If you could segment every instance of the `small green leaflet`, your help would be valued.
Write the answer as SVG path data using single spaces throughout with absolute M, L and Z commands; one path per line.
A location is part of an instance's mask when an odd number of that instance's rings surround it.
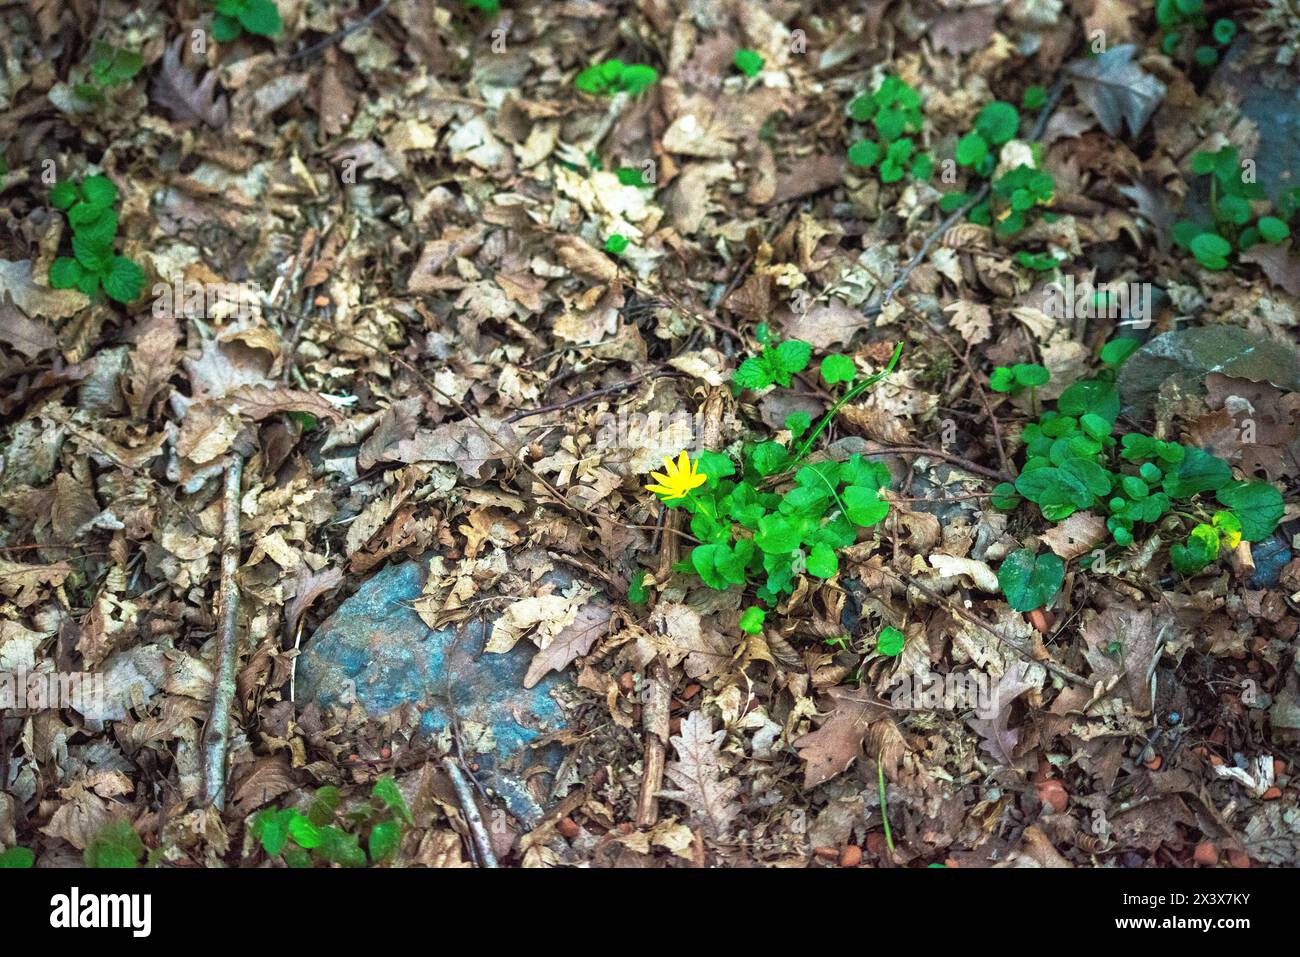
M 900 630 L 892 626 L 885 626 L 881 630 L 877 639 L 877 649 L 881 654 L 891 657 L 896 657 L 903 651 L 905 644 L 905 636 Z
M 1045 606 L 1054 598 L 1062 585 L 1064 577 L 1064 562 L 1052 552 L 1037 556 L 1028 549 L 1021 549 L 1009 555 L 998 570 L 999 584 L 1013 610 L 1025 612 Z

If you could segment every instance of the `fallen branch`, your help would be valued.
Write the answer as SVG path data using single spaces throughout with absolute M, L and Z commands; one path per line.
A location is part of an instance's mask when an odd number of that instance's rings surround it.
M 498 869 L 499 865 L 494 853 L 471 787 L 463 772 L 452 757 L 448 756 L 442 759 L 442 765 L 450 777 L 455 790 L 481 866 L 490 869 Z
M 243 457 L 237 453 L 230 458 L 225 475 L 222 545 L 219 593 L 219 626 L 217 652 L 215 660 L 211 710 L 203 741 L 203 800 L 220 811 L 224 808 L 226 768 L 229 745 L 230 713 L 236 690 L 236 668 L 238 657 L 237 630 L 240 595 L 235 577 L 240 558 L 240 500 Z

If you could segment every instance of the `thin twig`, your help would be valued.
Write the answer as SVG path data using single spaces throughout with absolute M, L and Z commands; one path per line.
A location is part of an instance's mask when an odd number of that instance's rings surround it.
M 1035 658 L 1028 648 L 1018 642 L 1006 637 L 982 620 L 920 582 L 908 572 L 898 573 L 889 568 L 882 567 L 882 571 L 906 586 L 914 587 L 933 601 L 943 605 L 953 612 L 990 634 L 1000 642 L 1010 648 L 1027 661 L 1040 663 L 1049 671 L 1067 681 L 1089 689 L 1093 684 L 1083 677 L 1057 664 L 1050 659 L 1040 660 Z
M 442 759 L 442 765 L 450 777 L 482 867 L 489 869 L 498 869 L 499 865 L 494 853 L 471 787 L 460 767 L 452 757 L 448 756 Z
M 229 744 L 230 715 L 236 689 L 236 669 L 238 658 L 237 631 L 240 596 L 236 575 L 240 559 L 240 499 L 243 459 L 237 451 L 231 457 L 226 467 L 223 510 L 223 526 L 219 597 L 220 624 L 214 671 L 211 711 L 204 737 L 203 793 L 205 802 L 220 810 L 224 808 L 226 767 Z
M 385 11 L 389 6 L 392 0 L 384 0 L 377 7 L 368 13 L 360 20 L 334 33 L 310 47 L 284 57 L 283 62 L 292 62 L 299 59 L 304 59 L 314 55 L 366 26 Z

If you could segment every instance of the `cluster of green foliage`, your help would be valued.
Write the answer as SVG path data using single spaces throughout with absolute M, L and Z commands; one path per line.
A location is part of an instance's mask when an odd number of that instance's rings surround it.
M 212 28 L 212 35 L 218 42 L 228 42 L 238 39 L 245 31 L 267 37 L 277 36 L 284 28 L 277 8 L 271 0 L 207 0 L 216 10 Z
M 51 265 L 48 278 L 51 287 L 57 289 L 76 287 L 88 296 L 94 295 L 101 285 L 109 298 L 121 303 L 130 303 L 142 293 L 145 277 L 143 269 L 131 259 L 112 253 L 119 223 L 113 208 L 117 198 L 117 187 L 104 175 L 92 175 L 77 183 L 67 179 L 55 184 L 51 191 L 51 202 L 55 207 L 64 211 L 72 230 L 73 257 L 59 257 Z
M 742 447 L 740 470 L 730 456 L 716 451 L 702 451 L 695 463 L 707 482 L 684 497 L 664 503 L 671 508 L 681 507 L 691 514 L 690 531 L 699 543 L 675 569 L 697 575 L 705 585 L 717 589 L 754 586 L 758 598 L 770 607 L 793 590 L 795 576 L 802 573 L 827 580 L 839 572 L 838 551 L 856 543 L 858 528 L 874 526 L 883 520 L 890 506 L 877 494 L 891 479 L 885 465 L 854 455 L 847 460 L 802 464 L 817 437 L 840 409 L 894 369 L 901 351 L 901 343 L 885 369 L 862 378 L 851 358 L 837 354 L 827 356 L 819 366 L 825 384 L 842 389 L 840 397 L 814 428 L 807 413 L 794 412 L 785 420 L 788 442 L 772 440 L 748 443 Z M 762 326 L 758 329 L 763 352 L 744 361 L 733 376 L 733 391 L 790 385 L 793 376 L 807 368 L 811 355 L 811 345 L 800 340 L 773 341 Z M 766 611 L 752 606 L 741 615 L 740 628 L 751 633 L 761 630 Z M 793 475 L 793 486 L 783 493 L 772 490 L 777 483 Z
M 1009 367 L 996 367 L 990 376 L 990 388 L 997 392 L 1016 395 L 1027 389 L 1033 390 L 1049 381 L 1050 375 L 1047 369 L 1039 364 L 1027 363 L 1019 363 Z
M 629 240 L 621 234 L 616 233 L 611 235 L 606 239 L 605 246 L 605 251 L 612 255 L 618 256 L 625 252 L 629 245 Z
M 619 59 L 610 59 L 601 64 L 594 64 L 582 70 L 576 77 L 574 83 L 580 91 L 596 95 L 612 95 L 619 92 L 637 95 L 643 92 L 657 82 L 659 73 L 652 67 L 644 64 L 627 64 Z
M 374 783 L 370 802 L 340 816 L 341 792 L 334 786 L 321 787 L 315 794 L 306 814 L 294 808 L 261 810 L 253 819 L 250 832 L 269 856 L 281 856 L 289 867 L 308 868 L 320 863 L 350 867 L 360 867 L 387 862 L 396 854 L 404 826 L 413 825 L 411 812 L 392 778 L 383 777 Z M 364 837 L 369 855 L 360 846 Z
M 128 821 L 118 820 L 109 823 L 99 830 L 94 839 L 83 851 L 83 859 L 86 867 L 99 868 L 131 869 L 139 867 L 146 851 L 142 840 Z
M 757 51 L 749 49 L 738 49 L 735 53 L 733 59 L 734 66 L 745 76 L 752 78 L 758 75 L 762 70 L 765 64 L 764 58 Z
M 1267 199 L 1263 187 L 1245 176 L 1236 147 L 1226 146 L 1215 153 L 1197 152 L 1192 159 L 1193 173 L 1210 177 L 1210 204 L 1213 226 L 1206 227 L 1189 220 L 1180 221 L 1171 229 L 1174 242 L 1191 253 L 1204 268 L 1215 271 L 1226 269 L 1233 251 L 1244 251 L 1259 243 L 1280 243 L 1292 234 L 1288 223 L 1300 210 L 1300 186 L 1285 192 L 1276 213 L 1256 217 L 1252 203 Z
M 499 0 L 462 0 L 465 6 L 488 15 L 496 15 L 500 9 L 500 5 Z
M 1194 576 L 1241 541 L 1261 541 L 1273 532 L 1284 513 L 1281 491 L 1269 483 L 1256 480 L 1234 481 L 1228 463 L 1196 447 L 1156 439 L 1140 433 L 1114 434 L 1120 406 L 1115 380 L 1118 368 L 1139 345 L 1136 339 L 1115 339 L 1100 354 L 1105 367 L 1096 377 L 1074 383 L 1061 394 L 1054 411 L 1046 411 L 1022 430 L 1026 459 L 1016 483 L 1003 482 L 994 489 L 993 506 L 1012 511 L 1024 498 L 1034 503 L 1046 520 L 1059 523 L 1077 511 L 1095 508 L 1105 512 L 1114 547 L 1131 547 L 1141 527 L 1160 523 L 1162 531 L 1185 539 L 1170 546 L 1170 560 L 1176 572 Z M 1063 563 L 1054 555 L 1035 556 L 1026 549 L 1007 557 L 998 578 L 1013 608 L 1026 612 L 1052 600 L 1063 578 Z M 1045 371 L 1032 375 L 1035 381 L 1047 382 Z
M 860 169 L 870 169 L 878 164 L 881 183 L 892 183 L 901 180 L 905 173 L 918 180 L 928 180 L 932 171 L 932 159 L 926 151 L 917 152 L 911 134 L 919 133 L 923 126 L 920 94 L 897 76 L 887 76 L 874 93 L 860 93 L 848 105 L 850 119 L 859 124 L 871 123 L 879 139 L 860 138 L 847 150 L 850 165 Z
M 130 82 L 143 67 L 143 59 L 138 52 L 115 47 L 101 41 L 95 41 L 91 55 L 86 64 L 87 73 L 85 82 L 78 83 L 73 86 L 73 92 L 81 99 L 98 107 L 106 103 L 106 91 Z
M 1157 24 L 1162 30 L 1161 51 L 1173 58 L 1181 51 L 1194 47 L 1192 58 L 1196 65 L 1207 68 L 1215 65 L 1219 59 L 1219 48 L 1230 44 L 1237 32 L 1237 25 L 1229 18 L 1216 19 L 1210 29 L 1214 45 L 1198 42 L 1209 23 L 1204 13 L 1204 0 L 1157 0 L 1156 7 Z
M 29 869 L 34 865 L 35 855 L 31 850 L 20 846 L 14 846 L 0 853 L 0 869 Z
M 987 198 L 970 207 L 966 217 L 974 223 L 993 227 L 995 234 L 1004 238 L 1013 236 L 1027 227 L 1033 212 L 1049 206 L 1054 201 L 1055 185 L 1052 175 L 1034 165 L 1021 164 L 991 181 Z M 959 140 L 955 152 L 955 163 L 969 171 L 972 177 L 965 190 L 946 193 L 940 200 L 940 210 L 950 213 L 970 203 L 977 191 L 976 182 L 990 179 L 997 168 L 999 149 L 1018 135 L 1022 114 L 1013 104 L 1003 101 L 994 101 L 985 105 L 977 116 L 974 128 Z M 1052 256 L 1021 251 L 1016 254 L 1016 261 L 1028 268 L 1045 271 L 1055 268 L 1059 262 Z M 1046 102 L 1046 90 L 1039 85 L 1026 89 L 1021 102 L 1024 109 L 1038 109 Z M 1041 161 L 1041 147 L 1031 144 L 1036 164 Z

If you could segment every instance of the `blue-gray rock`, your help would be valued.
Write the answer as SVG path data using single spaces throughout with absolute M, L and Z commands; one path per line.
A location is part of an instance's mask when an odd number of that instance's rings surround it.
M 483 649 L 493 622 L 480 616 L 436 631 L 428 627 L 410 605 L 422 592 L 425 574 L 423 562 L 409 561 L 387 566 L 363 584 L 316 632 L 297 659 L 296 698 L 300 707 L 314 702 L 324 707 L 354 698 L 370 714 L 377 717 L 407 702 L 424 707 L 420 731 L 435 735 L 448 727 L 452 706 L 461 726 L 477 725 L 490 729 L 495 751 L 474 756 L 485 784 L 497 790 L 514 816 L 531 824 L 543 810 L 518 773 L 528 766 L 541 763 L 556 768 L 562 755 L 558 746 L 537 750 L 529 746 L 542 735 L 564 726 L 565 715 L 551 692 L 565 682 L 559 673 L 550 673 L 529 690 L 522 685 L 535 648 L 521 640 L 509 654 L 484 654 Z M 558 570 L 546 577 L 563 589 L 573 578 Z
M 1292 560 L 1292 552 L 1283 536 L 1276 533 L 1263 541 L 1253 544 L 1251 551 L 1256 570 L 1248 583 L 1252 589 L 1272 588 L 1279 584 L 1281 570 Z

